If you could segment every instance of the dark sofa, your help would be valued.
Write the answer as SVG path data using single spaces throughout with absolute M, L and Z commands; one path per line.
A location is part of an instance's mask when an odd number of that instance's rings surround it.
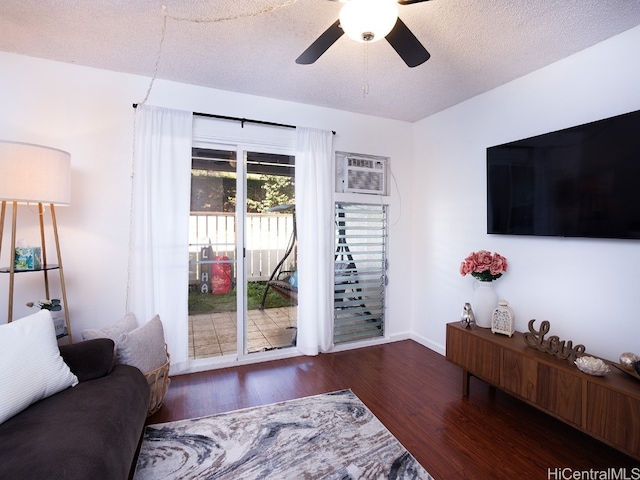
M 58 479 L 73 480 L 128 479 L 144 426 L 150 394 L 149 384 L 138 368 L 126 365 L 114 365 L 114 341 L 104 338 L 59 347 L 61 355 L 80 382 L 76 385 L 35 403 L 0 425 L 0 478 L 13 480 L 28 479 Z

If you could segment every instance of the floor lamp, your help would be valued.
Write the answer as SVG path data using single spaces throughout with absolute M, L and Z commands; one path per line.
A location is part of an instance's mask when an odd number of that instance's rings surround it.
M 7 206 L 11 206 L 12 211 L 11 222 L 11 232 L 9 256 L 9 267 L 0 269 L 0 273 L 10 273 L 8 310 L 7 321 L 12 322 L 13 316 L 14 274 L 26 271 L 15 269 L 16 234 L 18 204 L 36 205 L 39 220 L 42 261 L 39 270 L 43 272 L 46 298 L 50 300 L 48 271 L 59 270 L 63 306 L 69 344 L 72 340 L 63 270 L 55 211 L 55 205 L 70 205 L 70 154 L 60 150 L 42 146 L 16 142 L 0 141 L 0 199 L 1 203 L 0 218 L 0 254 L 3 243 L 3 233 Z M 46 204 L 49 208 L 57 257 L 57 264 L 48 264 L 45 239 L 44 217 Z

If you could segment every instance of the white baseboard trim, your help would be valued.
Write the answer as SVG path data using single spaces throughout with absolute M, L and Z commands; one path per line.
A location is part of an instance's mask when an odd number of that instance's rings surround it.
M 236 354 L 220 357 L 214 357 L 195 360 L 190 360 L 177 365 L 171 365 L 170 375 L 171 376 L 244 365 L 300 356 L 303 355 L 295 348 L 284 348 L 276 351 L 260 352 L 253 353 L 239 358 Z M 336 345 L 326 353 L 334 353 L 400 341 L 410 339 L 442 355 L 445 355 L 445 347 L 426 338 L 411 332 L 401 332 L 385 337 Z
M 439 343 L 434 342 L 431 340 L 418 334 L 412 333 L 410 337 L 411 339 L 424 346 L 444 356 L 446 353 L 446 346 Z

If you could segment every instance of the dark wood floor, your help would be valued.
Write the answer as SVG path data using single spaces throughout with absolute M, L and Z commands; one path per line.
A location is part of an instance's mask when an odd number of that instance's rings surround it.
M 461 370 L 448 362 L 440 355 L 412 341 L 408 340 L 384 345 L 313 357 L 302 357 L 173 377 L 163 408 L 147 420 L 150 424 L 202 416 L 349 388 L 358 396 L 396 437 L 437 480 L 464 479 L 530 479 L 573 478 L 553 475 L 554 469 L 567 468 L 576 471 L 626 468 L 631 479 L 631 468 L 640 466 L 639 462 L 499 391 L 491 388 L 476 378 L 472 378 L 469 399 L 461 396 Z

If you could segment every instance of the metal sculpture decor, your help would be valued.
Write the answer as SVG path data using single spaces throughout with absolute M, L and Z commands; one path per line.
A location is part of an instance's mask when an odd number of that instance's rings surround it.
M 461 323 L 464 328 L 470 328 L 476 325 L 475 319 L 473 311 L 470 303 L 465 303 L 462 311 L 461 318 Z
M 547 353 L 572 362 L 578 357 L 584 354 L 586 350 L 585 346 L 580 344 L 573 347 L 573 341 L 568 341 L 560 340 L 558 336 L 551 336 L 547 339 L 543 338 L 550 332 L 550 321 L 541 321 L 540 330 L 536 330 L 534 326 L 535 319 L 531 319 L 528 324 L 529 332 L 524 333 L 524 340 L 530 346 Z

